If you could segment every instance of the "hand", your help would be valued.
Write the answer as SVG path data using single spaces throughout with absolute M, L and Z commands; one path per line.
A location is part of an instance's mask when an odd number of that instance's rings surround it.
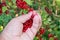
M 40 14 L 35 15 L 36 13 L 36 11 L 32 11 L 34 12 L 30 12 L 28 14 L 20 16 L 11 20 L 7 25 L 1 34 L 0 37 L 1 40 L 33 40 L 34 37 L 41 26 L 42 22 L 41 20 L 41 16 L 38 15 Z M 32 14 L 32 13 L 36 16 L 33 18 L 33 23 L 32 27 L 27 29 L 26 32 L 22 32 L 23 28 L 23 23 L 27 21 L 29 18 L 30 20 L 30 18 Z

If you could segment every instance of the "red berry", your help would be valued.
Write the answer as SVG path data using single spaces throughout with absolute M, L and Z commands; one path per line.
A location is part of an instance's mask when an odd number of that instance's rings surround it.
M 46 7 L 45 6 L 45 10 L 48 14 L 52 14 L 52 11 L 48 9 L 50 8 Z
M 54 35 L 50 33 L 49 35 L 48 33 L 48 38 L 55 36 Z
M 45 33 L 45 29 L 44 28 L 40 28 L 40 34 L 44 34 Z
M 2 3 L 0 3 L 0 14 L 2 14 Z
M 0 9 L 0 16 L 2 13 L 2 9 Z
M 6 6 L 6 3 L 4 2 L 3 1 L 2 6 Z
M 40 39 L 38 40 L 43 40 L 40 36 Z
M 29 28 L 31 28 L 33 23 L 33 19 L 34 15 L 32 15 L 31 18 L 24 23 L 23 24 L 23 32 L 24 32 Z
M 8 14 L 9 14 L 9 11 L 7 9 L 5 13 Z
M 2 8 L 2 3 L 0 3 L 0 8 Z

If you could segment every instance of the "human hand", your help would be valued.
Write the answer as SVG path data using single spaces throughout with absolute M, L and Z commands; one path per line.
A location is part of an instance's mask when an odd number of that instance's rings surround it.
M 1 34 L 0 34 L 0 38 L 1 40 L 33 40 L 33 39 L 39 29 L 41 27 L 42 21 L 41 21 L 41 16 L 39 16 L 39 14 L 36 13 L 36 11 L 33 11 L 28 13 L 29 14 L 23 15 L 13 19 L 9 22 Z M 26 32 L 22 32 L 23 29 L 23 23 L 26 22 L 27 20 L 30 19 L 31 16 L 33 12 L 33 15 L 35 15 L 33 19 L 33 24 L 32 27 L 27 29 Z M 36 15 L 35 15 L 36 14 Z

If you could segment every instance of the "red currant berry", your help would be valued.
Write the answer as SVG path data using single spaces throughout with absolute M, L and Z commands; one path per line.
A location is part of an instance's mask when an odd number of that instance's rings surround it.
M 48 38 L 55 36 L 54 35 L 50 33 L 49 35 L 48 33 Z
M 47 7 L 45 7 L 45 11 L 49 14 L 51 15 L 52 13 L 52 11 Z
M 40 34 L 44 34 L 45 33 L 45 29 L 44 28 L 40 28 Z

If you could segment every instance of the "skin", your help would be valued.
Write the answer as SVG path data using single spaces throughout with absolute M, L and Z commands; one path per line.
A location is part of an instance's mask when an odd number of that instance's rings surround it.
M 37 11 L 33 11 L 31 12 L 28 13 L 28 14 L 17 17 L 11 20 L 7 25 L 3 31 L 0 35 L 0 40 L 33 40 L 33 39 L 35 36 L 37 32 L 41 26 L 42 22 L 41 19 L 41 15 L 40 17 L 38 13 L 35 12 Z M 32 14 L 32 13 L 36 16 L 33 18 L 33 23 L 32 27 L 27 29 L 26 32 L 22 32 L 23 28 L 23 23 L 27 21 L 29 18 L 30 20 L 30 18 Z

